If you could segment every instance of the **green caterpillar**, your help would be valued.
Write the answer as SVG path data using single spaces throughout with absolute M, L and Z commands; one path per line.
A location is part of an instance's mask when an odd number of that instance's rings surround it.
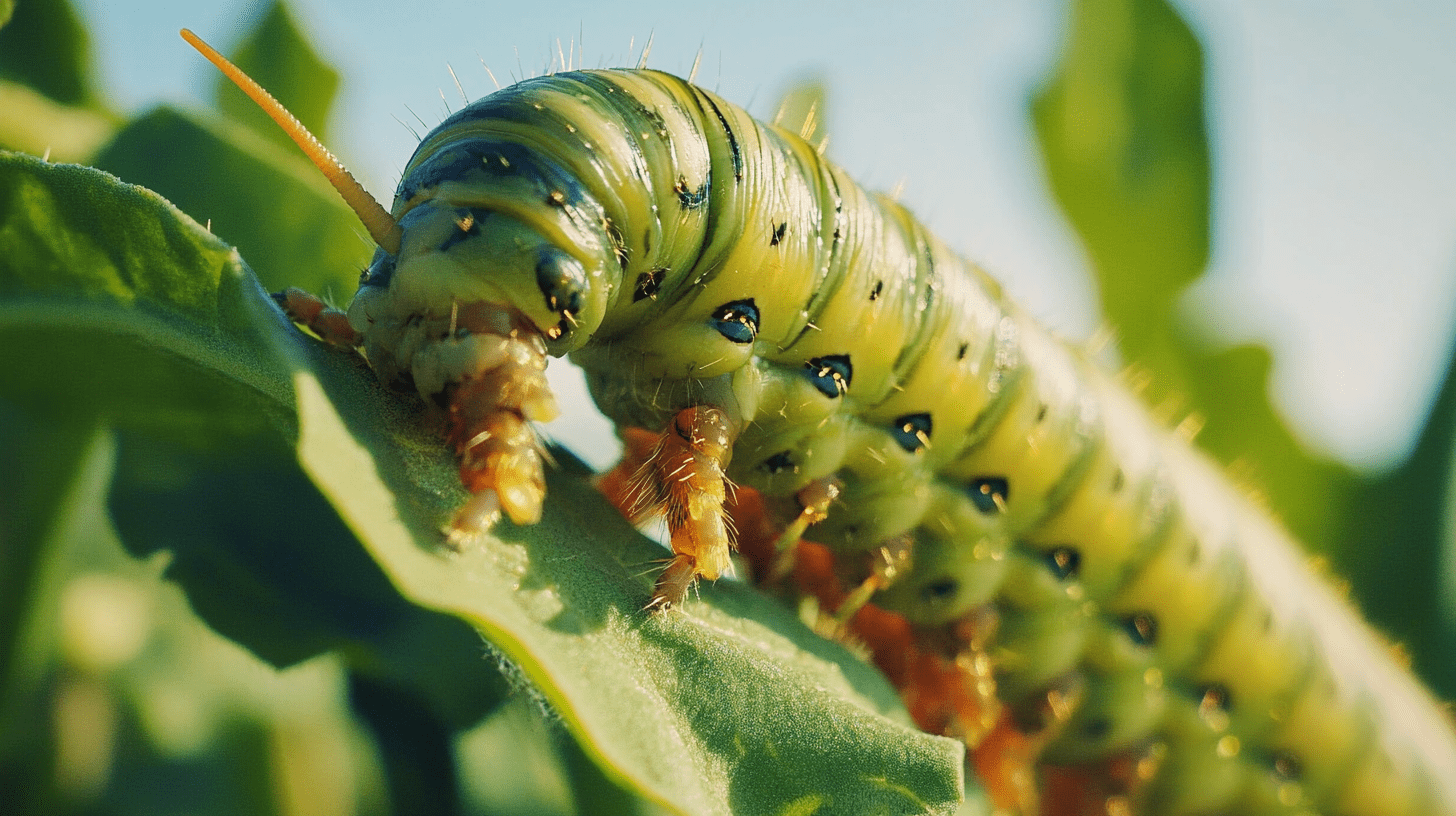
M 555 413 L 542 373 L 546 356 L 568 355 L 584 369 L 597 404 L 618 426 L 664 430 L 638 473 L 636 501 L 667 514 L 675 557 L 656 588 L 654 604 L 678 603 L 694 579 L 725 570 L 730 542 L 722 511 L 726 478 L 774 497 L 831 495 L 803 515 L 826 517 L 814 532 L 880 590 L 874 601 L 933 633 L 991 608 L 1000 620 L 992 646 L 999 698 L 1016 710 L 1075 680 L 1086 692 L 1043 755 L 1049 762 L 1090 764 L 1138 746 L 1160 745 L 1161 770 L 1135 793 L 1138 813 L 1456 814 L 1456 744 L 1437 704 L 1391 661 L 1380 641 L 1300 563 L 1293 542 L 1182 440 L 1159 428 L 1130 394 L 1006 300 L 992 278 L 953 253 L 894 202 L 863 190 L 804 141 L 683 80 L 653 70 L 578 71 L 528 80 L 467 106 L 429 133 L 405 169 L 391 213 L 356 205 L 380 247 L 345 318 L 296 290 L 282 298 L 295 315 L 335 342 L 361 346 L 383 380 L 414 388 L 443 407 L 473 500 L 452 523 L 453 537 L 469 537 L 503 510 L 520 523 L 536 519 L 543 490 L 535 439 L 527 423 Z

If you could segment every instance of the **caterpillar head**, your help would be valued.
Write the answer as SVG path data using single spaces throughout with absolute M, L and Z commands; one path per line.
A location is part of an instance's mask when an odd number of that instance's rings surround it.
M 560 355 L 583 345 L 603 320 L 613 281 L 607 276 L 619 269 L 614 250 L 605 230 L 606 218 L 599 204 L 569 175 L 523 145 L 475 138 L 454 140 L 456 119 L 452 117 L 424 141 L 406 169 L 395 199 L 394 216 L 401 236 L 397 251 L 377 253 L 350 311 L 355 328 L 363 333 L 379 322 L 439 318 L 464 305 L 486 302 L 515 311 L 539 331 L 553 354 Z
M 558 355 L 584 342 L 601 320 L 605 305 L 593 275 L 579 258 L 551 243 L 527 225 L 510 216 L 476 208 L 450 206 L 449 202 L 431 202 L 416 208 L 400 220 L 401 244 L 397 255 L 379 250 L 361 281 L 361 287 L 350 309 L 350 320 L 361 333 L 380 322 L 421 317 L 447 318 L 451 310 L 462 305 L 483 302 L 513 309 L 534 326 Z
M 470 107 L 445 122 L 423 143 L 405 171 L 392 213 L 384 210 L 300 122 L 258 84 L 186 28 L 181 35 L 244 91 L 293 139 L 354 210 L 379 247 L 349 311 L 350 322 L 367 340 L 375 332 L 397 341 L 405 325 L 443 321 L 449 326 L 457 309 L 481 303 L 502 307 L 538 330 L 551 353 L 560 356 L 584 344 L 603 319 L 612 284 L 605 270 L 617 268 L 602 209 L 568 175 L 546 162 L 529 160 L 529 151 L 521 145 L 475 141 L 462 145 L 452 140 L 452 123 L 470 115 Z

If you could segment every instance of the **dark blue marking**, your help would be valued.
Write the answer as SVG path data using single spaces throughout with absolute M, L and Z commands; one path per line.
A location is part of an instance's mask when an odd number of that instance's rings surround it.
M 921 593 L 922 599 L 928 603 L 943 603 L 953 599 L 960 589 L 957 580 L 946 578 L 928 584 L 922 588 Z
M 648 107 L 635 97 L 631 97 L 637 112 L 646 121 L 651 124 L 651 132 L 658 135 L 658 137 L 664 139 L 668 138 L 666 121 L 659 111 Z
M 1084 725 L 1082 730 L 1084 735 L 1088 738 L 1095 740 L 1105 737 L 1111 730 L 1111 721 L 1105 717 L 1097 717 L 1090 720 Z
M 760 313 L 752 298 L 724 304 L 714 311 L 711 321 L 715 329 L 727 339 L 737 344 L 747 344 L 753 342 L 759 329 Z
M 724 133 L 729 145 L 735 180 L 742 181 L 744 173 L 744 164 L 742 150 L 736 135 L 728 122 L 726 117 L 713 99 L 695 87 L 691 86 L 695 92 L 698 99 L 706 102 L 717 119 Z
M 551 206 L 576 207 L 592 199 L 583 184 L 566 170 L 533 149 L 516 143 L 474 139 L 443 147 L 411 171 L 400 183 L 396 196 L 410 201 L 424 191 L 447 181 L 465 181 L 477 174 L 495 178 L 521 177 L 535 184 L 541 192 L 542 199 Z
M 549 330 L 545 334 L 548 340 L 558 340 L 572 333 L 577 325 L 574 319 L 570 317 L 563 317 Z
M 629 262 L 629 259 L 624 237 L 621 231 L 611 219 L 607 218 L 603 223 L 608 238 L 612 246 L 614 254 L 618 261 L 620 267 L 624 272 Z
M 770 245 L 775 246 L 779 245 L 786 234 L 787 222 L 782 222 L 776 226 L 772 234 Z
M 932 428 L 932 420 L 929 413 L 905 414 L 893 421 L 891 432 L 898 444 L 909 453 L 916 453 L 928 444 Z
M 361 275 L 359 286 L 387 287 L 395 272 L 396 261 L 394 256 L 388 254 L 382 249 L 377 249 L 370 265 Z
M 994 514 L 1002 512 L 1009 498 L 1009 486 L 1007 480 L 1001 477 L 984 477 L 971 480 L 967 488 L 967 493 L 975 505 L 978 511 L 984 514 Z
M 628 132 L 637 134 L 641 129 L 631 119 L 635 116 L 649 124 L 648 130 L 662 138 L 667 138 L 665 118 L 655 109 L 643 104 L 642 100 L 623 88 L 609 75 L 586 72 L 572 72 L 570 77 L 597 95 L 601 104 L 601 108 L 625 125 Z
M 457 225 L 459 229 L 449 235 L 438 247 L 438 251 L 445 252 L 454 246 L 480 233 L 479 223 L 490 215 L 489 211 L 462 208 L 457 210 Z
M 813 386 L 828 398 L 836 398 L 846 393 L 852 381 L 852 363 L 849 355 L 828 355 L 828 356 L 812 358 L 805 363 L 805 371 Z
M 707 178 L 695 191 L 689 188 L 685 177 L 680 175 L 674 188 L 682 209 L 687 210 L 699 208 L 706 203 L 709 191 L 709 182 Z

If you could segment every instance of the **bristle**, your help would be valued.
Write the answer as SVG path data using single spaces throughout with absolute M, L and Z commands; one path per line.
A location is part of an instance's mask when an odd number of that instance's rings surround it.
M 325 176 L 360 219 L 374 241 L 391 255 L 399 253 L 401 233 L 392 216 L 363 187 L 331 152 L 326 149 L 286 108 L 249 76 L 188 29 L 181 29 L 181 36 L 213 64 L 280 126 Z

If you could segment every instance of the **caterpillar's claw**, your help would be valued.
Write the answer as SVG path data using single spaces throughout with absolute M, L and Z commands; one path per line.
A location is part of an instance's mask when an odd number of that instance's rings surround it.
M 695 582 L 699 573 L 697 565 L 691 556 L 678 554 L 670 562 L 657 579 L 652 598 L 645 609 L 665 609 L 682 601 Z
M 448 545 L 454 549 L 461 549 L 469 540 L 489 530 L 499 518 L 501 513 L 501 505 L 498 494 L 492 489 L 486 489 L 474 494 L 457 512 L 448 526 L 443 530 Z
M 813 481 L 797 493 L 796 498 L 801 508 L 800 514 L 783 530 L 774 543 L 775 557 L 767 579 L 771 583 L 777 583 L 789 577 L 793 572 L 798 542 L 809 526 L 827 518 L 829 505 L 840 495 L 842 486 L 838 479 L 830 477 Z

